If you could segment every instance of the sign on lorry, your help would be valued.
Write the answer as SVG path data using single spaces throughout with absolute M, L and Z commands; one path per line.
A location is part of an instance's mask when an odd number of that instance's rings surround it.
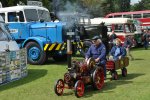
M 43 6 L 42 2 L 38 1 L 27 1 L 27 5 L 33 6 L 37 6 L 42 7 Z

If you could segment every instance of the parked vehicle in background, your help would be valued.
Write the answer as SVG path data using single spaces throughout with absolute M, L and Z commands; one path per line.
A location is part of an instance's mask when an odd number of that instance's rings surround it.
M 53 15 L 51 17 L 51 19 L 55 19 L 52 21 L 57 22 L 59 22 L 60 21 L 66 24 L 65 27 L 65 31 L 70 30 L 70 26 L 72 30 L 76 34 L 75 37 L 73 37 L 75 41 L 80 43 L 81 46 L 82 44 L 82 49 L 79 49 L 80 54 L 84 56 L 84 54 L 87 50 L 84 49 L 88 49 L 91 44 L 91 42 L 89 42 L 90 40 L 93 36 L 92 34 L 92 36 L 86 32 L 90 32 L 88 31 L 91 27 L 90 22 L 90 16 L 86 14 L 74 12 L 57 12 L 57 14 L 56 14 L 52 12 L 49 14 Z M 73 48 L 75 48 L 76 49 L 74 45 L 73 44 Z
M 27 76 L 28 73 L 27 68 L 27 59 L 26 50 L 25 48 L 21 49 L 19 49 L 19 47 L 15 40 L 13 40 L 10 34 L 7 26 L 4 21 L 2 17 L 0 15 L 0 85 L 3 84 L 4 84 L 17 80 L 26 76 Z
M 8 29 L 2 17 L 0 15 L 0 52 L 10 51 L 14 51 L 19 50 L 19 46 L 17 44 L 15 40 L 13 40 L 10 34 L 7 29 Z
M 144 10 L 142 11 L 137 11 L 125 12 L 121 12 L 111 13 L 105 16 L 105 18 L 127 18 L 136 19 L 140 21 L 141 23 L 141 25 L 143 29 L 150 28 L 150 10 Z
M 108 34 L 112 34 L 112 32 L 116 32 L 115 33 L 117 36 L 122 42 L 123 44 L 126 37 L 127 36 L 131 36 L 135 42 L 134 45 L 139 44 L 143 43 L 142 42 L 141 37 L 142 34 L 140 25 L 139 21 L 130 19 L 128 18 L 94 18 L 92 19 L 91 20 L 91 25 L 96 25 L 94 26 L 98 25 L 103 22 L 107 26 L 108 30 Z
M 66 33 L 64 32 L 64 28 L 65 24 L 61 22 L 55 22 L 51 21 L 49 10 L 43 7 L 33 6 L 14 6 L 12 7 L 0 8 L 0 15 L 2 15 L 5 21 L 5 23 L 7 23 L 10 30 L 10 32 L 12 36 L 16 41 L 18 44 L 20 48 L 26 47 L 27 49 L 27 59 L 30 64 L 44 64 L 48 57 L 53 57 L 54 60 L 64 60 L 66 56 L 66 43 L 65 45 L 66 37 Z

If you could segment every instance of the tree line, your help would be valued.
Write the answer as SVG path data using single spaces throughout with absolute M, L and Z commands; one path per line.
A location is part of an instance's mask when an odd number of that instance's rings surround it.
M 50 11 L 51 12 L 67 11 L 71 11 L 82 13 L 87 13 L 95 17 L 99 17 L 100 16 L 102 17 L 106 15 L 107 14 L 114 12 L 118 12 L 133 11 L 142 10 L 146 10 L 150 9 L 150 0 L 142 0 L 137 3 L 133 5 L 130 4 L 131 0 L 31 0 L 34 1 L 40 1 L 42 2 L 44 7 L 48 8 Z M 26 5 L 27 3 L 27 1 L 32 1 L 30 0 L 0 0 L 4 8 L 5 7 L 12 6 L 16 6 L 18 4 L 22 3 Z

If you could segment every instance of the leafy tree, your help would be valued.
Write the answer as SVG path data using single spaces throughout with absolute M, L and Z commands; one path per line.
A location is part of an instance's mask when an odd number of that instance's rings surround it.
M 137 3 L 131 6 L 131 10 L 133 11 L 146 10 L 150 9 L 150 0 L 143 0 L 139 1 L 139 3 Z
M 45 6 L 47 8 L 51 11 L 57 12 L 60 11 L 65 11 L 70 10 L 74 11 L 72 10 L 82 13 L 87 13 L 94 16 L 95 17 L 101 16 L 105 16 L 107 14 L 112 12 L 129 11 L 130 9 L 130 0 L 44 0 L 40 0 L 41 1 L 42 1 L 44 7 Z M 2 0 L 1 1 L 4 7 L 10 6 L 14 6 L 18 4 L 19 2 L 20 1 L 24 3 L 25 4 L 27 4 L 27 0 Z M 144 2 L 144 5 L 138 5 L 132 6 L 132 9 L 146 8 L 150 7 L 149 2 L 150 0 L 142 0 L 141 3 Z M 67 7 L 70 5 L 72 7 Z M 34 1 L 40 1 L 39 0 L 38 0 L 37 0 Z M 146 2 L 146 6 L 145 4 Z
M 77 4 L 83 11 L 80 12 L 82 13 L 86 13 L 94 16 L 98 16 L 102 15 L 101 4 L 101 0 L 78 0 L 77 3 Z
M 15 6 L 21 2 L 25 4 L 27 4 L 27 0 L 6 0 L 1 0 L 1 2 L 3 6 L 4 7 Z M 52 9 L 50 5 L 50 1 L 52 0 L 32 0 L 34 1 L 41 1 L 43 3 L 43 7 L 44 6 L 50 10 Z M 30 0 L 28 0 L 28 1 L 32 1 Z
M 130 0 L 120 0 L 120 10 L 121 12 L 130 11 Z
M 42 0 L 43 6 L 50 10 L 51 9 L 50 2 L 49 0 Z
M 18 4 L 19 4 L 20 1 L 25 4 L 26 4 L 26 1 L 28 0 L 0 0 L 1 4 L 2 2 L 3 7 L 16 6 Z

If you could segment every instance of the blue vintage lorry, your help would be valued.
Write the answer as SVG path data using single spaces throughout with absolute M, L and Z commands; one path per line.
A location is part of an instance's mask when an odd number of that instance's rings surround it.
M 12 6 L 14 7 L 10 7 L 0 8 L 0 15 L 4 18 L 5 22 L 6 23 L 7 23 L 12 37 L 15 39 L 18 44 L 20 48 L 22 48 L 26 47 L 27 51 L 27 56 L 28 63 L 33 64 L 44 64 L 48 57 L 53 57 L 54 60 L 61 60 L 66 59 L 63 57 L 66 57 L 66 45 L 65 40 L 66 42 L 66 37 L 64 29 L 65 23 L 59 22 L 55 22 L 51 21 L 50 15 L 48 10 L 47 9 L 43 7 L 33 6 Z

